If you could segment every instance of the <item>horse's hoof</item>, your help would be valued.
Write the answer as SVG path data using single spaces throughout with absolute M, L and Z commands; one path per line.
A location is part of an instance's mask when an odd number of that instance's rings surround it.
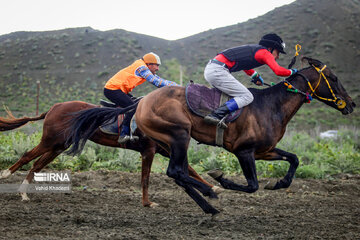
M 152 202 L 145 202 L 147 203 L 143 203 L 144 208 L 145 207 L 154 208 L 159 206 L 159 204 Z
M 221 213 L 217 213 L 212 216 L 211 220 L 217 222 L 222 222 L 226 220 L 226 219 L 224 214 L 220 212 Z
M 27 195 L 26 193 L 20 193 L 22 199 L 21 200 L 21 201 L 26 202 L 30 201 L 30 199 Z
M 0 179 L 4 179 L 10 176 L 11 175 L 11 171 L 7 169 L 5 170 L 0 171 Z
M 223 176 L 223 172 L 219 169 L 216 169 L 209 171 L 207 174 L 213 178 L 215 179 Z
M 273 180 L 271 180 L 265 185 L 264 189 L 271 190 L 275 190 L 275 186 L 277 185 L 277 181 Z
M 208 198 L 208 201 L 210 205 L 215 206 L 216 209 L 220 204 L 220 199 L 218 198 Z
M 222 188 L 217 186 L 213 186 L 212 189 L 217 195 L 218 195 L 225 191 L 226 190 Z
M 153 202 L 148 206 L 151 208 L 155 208 L 159 206 L 159 204 Z

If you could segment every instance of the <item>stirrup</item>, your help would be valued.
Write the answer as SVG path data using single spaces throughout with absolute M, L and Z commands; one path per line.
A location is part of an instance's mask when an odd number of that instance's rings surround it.
M 125 135 L 123 136 L 119 136 L 118 141 L 119 144 L 123 144 L 129 141 L 130 140 L 130 136 L 129 135 Z
M 138 136 L 130 135 L 130 141 L 132 142 L 140 140 L 139 139 L 139 137 Z
M 211 116 L 212 115 L 208 115 L 204 117 L 204 121 L 209 124 L 213 125 L 217 125 L 219 127 L 224 129 L 228 127 L 227 126 L 224 121 L 225 121 L 225 119 L 227 115 L 221 119 L 220 120 L 216 118 Z
M 228 127 L 225 123 L 225 120 L 227 116 L 226 114 L 222 119 L 218 122 L 217 127 L 224 129 L 226 129 Z
M 137 136 L 132 136 L 134 135 L 128 136 L 130 135 L 127 135 L 123 136 L 119 136 L 118 141 L 119 144 L 124 144 L 129 141 L 134 142 L 134 141 L 138 141 L 139 139 L 139 137 Z

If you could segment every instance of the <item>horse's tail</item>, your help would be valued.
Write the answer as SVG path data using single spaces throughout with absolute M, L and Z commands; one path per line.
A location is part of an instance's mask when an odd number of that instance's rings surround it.
M 48 112 L 45 112 L 40 115 L 41 116 L 33 117 L 28 117 L 18 118 L 18 119 L 12 116 L 14 115 L 10 114 L 9 113 L 10 118 L 4 118 L 0 117 L 0 131 L 6 131 L 18 128 L 24 125 L 29 122 L 33 121 L 37 121 L 45 118 L 45 117 Z
M 69 128 L 67 129 L 67 133 L 66 146 L 72 146 L 66 153 L 73 155 L 80 153 L 83 149 L 86 142 L 95 132 L 102 124 L 111 120 L 116 121 L 119 114 L 123 114 L 137 107 L 138 102 L 134 104 L 125 108 L 111 108 L 107 107 L 95 108 L 84 110 L 74 113 L 74 118 L 71 119 L 69 123 Z

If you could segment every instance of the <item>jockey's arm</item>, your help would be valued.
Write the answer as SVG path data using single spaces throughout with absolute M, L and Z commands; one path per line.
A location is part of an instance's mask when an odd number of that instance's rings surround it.
M 249 70 L 243 70 L 245 73 L 253 79 L 258 75 L 259 75 L 255 70 L 251 69 Z
M 260 63 L 268 65 L 273 72 L 278 76 L 285 77 L 287 77 L 293 74 L 294 74 L 293 70 L 282 67 L 278 64 L 271 53 L 265 49 L 261 49 L 255 53 L 255 59 Z
M 166 80 L 156 75 L 152 74 L 150 70 L 145 66 L 141 66 L 135 71 L 136 75 L 142 78 L 159 88 L 161 87 L 168 86 L 178 86 L 178 84 L 172 81 Z

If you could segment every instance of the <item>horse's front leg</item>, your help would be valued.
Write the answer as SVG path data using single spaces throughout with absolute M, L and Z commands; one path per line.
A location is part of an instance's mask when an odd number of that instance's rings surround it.
M 176 143 L 171 146 L 171 150 L 170 159 L 167 171 L 167 175 L 175 180 L 175 183 L 182 187 L 185 191 L 202 209 L 205 213 L 209 213 L 215 215 L 220 212 L 217 210 L 206 201 L 195 189 L 199 190 L 203 195 L 207 196 L 214 199 L 218 196 L 212 191 L 210 187 L 203 183 L 196 180 L 196 179 L 189 177 L 188 172 L 187 149 L 189 139 L 188 135 L 183 134 L 187 137 L 181 143 L 181 138 L 177 139 L 178 143 Z M 178 136 L 182 136 L 179 133 Z
M 265 186 L 265 189 L 275 190 L 283 188 L 288 188 L 291 184 L 297 168 L 299 164 L 299 161 L 296 155 L 282 150 L 280 149 L 275 148 L 272 152 L 269 152 L 265 154 L 259 155 L 255 155 L 256 159 L 269 160 L 271 161 L 276 160 L 281 160 L 289 162 L 290 165 L 287 173 L 284 178 L 280 180 L 275 183 L 271 183 Z
M 211 177 L 212 177 L 217 181 L 226 189 L 241 191 L 249 193 L 252 193 L 258 190 L 259 187 L 256 172 L 255 160 L 254 155 L 254 151 L 252 150 L 243 150 L 235 153 L 238 159 L 242 169 L 247 181 L 248 185 L 240 185 L 233 182 L 227 179 L 223 178 L 223 174 L 222 171 L 218 170 L 212 171 L 208 173 Z

